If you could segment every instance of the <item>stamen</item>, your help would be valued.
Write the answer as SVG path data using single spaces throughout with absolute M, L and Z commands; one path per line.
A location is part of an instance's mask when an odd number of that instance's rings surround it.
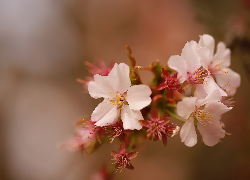
M 226 74 L 229 72 L 227 71 L 222 69 L 227 68 L 227 67 L 222 64 L 227 61 L 225 60 L 218 59 L 220 60 L 218 61 L 217 62 L 210 65 L 209 64 L 209 69 L 212 75 L 221 74 Z
M 207 127 L 209 126 L 208 122 L 209 123 L 212 125 L 214 124 L 210 121 L 214 120 L 211 118 L 211 114 L 207 111 L 203 110 L 197 110 L 194 112 L 194 116 L 198 121 L 199 122 L 203 125 Z
M 202 66 L 193 73 L 191 74 L 189 74 L 188 79 L 189 84 L 194 85 L 207 83 L 203 80 L 209 75 L 209 71 L 205 68 Z
M 125 97 L 122 95 L 118 93 L 116 93 L 114 98 L 110 100 L 111 104 L 117 107 L 118 109 L 122 110 L 123 105 L 125 101 Z M 114 93 L 113 91 L 112 93 Z M 108 99 L 110 99 L 109 97 Z

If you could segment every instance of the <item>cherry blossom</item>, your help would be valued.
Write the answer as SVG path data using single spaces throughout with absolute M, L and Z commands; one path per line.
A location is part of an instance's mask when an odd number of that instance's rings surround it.
M 214 90 L 211 94 L 207 95 L 204 99 L 200 99 L 196 97 L 186 97 L 181 101 L 177 103 L 177 114 L 181 117 L 187 120 L 182 127 L 180 133 L 181 140 L 185 145 L 190 147 L 194 146 L 197 142 L 197 136 L 194 125 L 197 124 L 197 127 L 202 137 L 204 143 L 209 146 L 213 146 L 219 142 L 221 138 L 224 138 L 225 134 L 225 130 L 222 129 L 222 123 L 220 122 L 221 116 L 223 113 L 227 112 L 233 108 L 229 107 L 220 102 L 221 96 L 219 90 Z M 200 93 L 196 91 L 196 94 L 200 95 Z M 199 91 L 199 89 L 195 90 Z
M 215 43 L 215 41 L 213 37 L 207 34 L 203 34 L 205 35 L 200 36 L 198 53 L 201 58 L 201 64 L 208 69 L 212 78 L 209 79 L 210 82 L 206 85 L 209 86 L 216 86 L 213 78 L 215 78 L 216 82 L 221 88 L 227 92 L 228 93 L 223 93 L 220 89 L 222 96 L 226 96 L 227 94 L 231 96 L 235 94 L 236 90 L 240 85 L 240 81 L 241 81 L 240 75 L 232 70 L 233 69 L 228 68 L 231 64 L 231 53 L 230 49 L 226 48 L 226 46 L 223 42 L 219 42 L 217 46 L 217 51 L 214 55 Z M 209 94 L 211 91 L 207 93 Z M 210 88 L 205 88 L 208 89 Z
M 205 67 L 203 67 L 200 61 L 200 58 L 197 52 L 198 46 L 197 42 L 193 41 L 189 41 L 191 42 L 187 42 L 182 50 L 181 56 L 177 55 L 173 56 L 171 56 L 168 62 L 168 66 L 172 69 L 178 72 L 178 76 L 177 76 L 181 84 L 182 83 L 186 80 L 189 85 L 192 85 L 203 84 L 205 77 L 207 77 L 209 73 Z
M 102 76 L 98 74 L 94 75 L 94 81 L 90 81 L 88 85 L 88 90 L 91 97 L 96 98 L 104 98 L 103 102 L 102 102 L 96 107 L 91 116 L 91 120 L 95 122 L 95 125 L 100 126 L 105 126 L 116 123 L 121 114 L 121 121 L 122 119 L 124 129 L 141 129 L 142 127 L 138 121 L 139 120 L 144 119 L 140 111 L 143 108 L 147 106 L 151 103 L 151 91 L 149 87 L 145 85 L 137 85 L 131 86 L 131 82 L 129 76 L 129 66 L 123 63 L 115 64 L 113 68 L 107 76 Z

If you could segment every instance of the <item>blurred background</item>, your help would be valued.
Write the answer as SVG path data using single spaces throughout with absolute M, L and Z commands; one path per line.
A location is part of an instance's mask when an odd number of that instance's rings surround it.
M 95 153 L 88 157 L 78 152 L 74 153 L 58 148 L 58 144 L 74 134 L 74 122 L 90 115 L 98 103 L 83 91 L 82 85 L 76 82 L 77 78 L 84 78 L 86 72 L 84 61 L 93 61 L 99 57 L 108 63 L 112 61 L 128 63 L 125 43 L 131 47 L 139 65 L 146 66 L 157 58 L 165 65 L 171 55 L 179 55 L 186 42 L 192 40 L 198 41 L 201 34 L 208 33 L 215 37 L 216 42 L 223 41 L 232 49 L 232 69 L 240 74 L 242 82 L 234 98 L 236 102 L 232 111 L 223 115 L 222 120 L 226 125 L 226 131 L 233 134 L 222 139 L 223 143 L 218 144 L 212 148 L 204 145 L 201 141 L 193 148 L 189 148 L 180 142 L 179 135 L 169 140 L 167 148 L 163 146 L 162 142 L 150 142 L 139 150 L 138 157 L 132 160 L 135 170 L 131 171 L 126 169 L 121 173 L 116 174 L 115 179 L 120 180 L 152 179 L 193 180 L 250 179 L 250 173 L 250 66 L 250 0 L 244 0 L 160 0 L 156 1 L 152 0 L 59 0 L 0 0 L 0 180 L 89 180 L 103 163 L 109 163 L 111 158 L 109 144 L 105 144 Z M 146 84 L 151 74 L 143 73 L 142 78 Z M 113 143 L 111 147 L 117 151 L 120 145 Z M 176 124 L 183 125 L 173 119 Z

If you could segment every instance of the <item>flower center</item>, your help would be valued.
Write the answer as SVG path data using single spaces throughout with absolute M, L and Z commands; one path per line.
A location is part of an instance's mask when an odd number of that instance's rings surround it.
M 222 69 L 227 68 L 227 67 L 223 64 L 227 61 L 225 60 L 218 59 L 220 60 L 215 63 L 210 64 L 208 68 L 212 75 L 221 74 L 226 74 L 229 72 L 227 71 Z
M 210 121 L 214 120 L 211 118 L 211 113 L 207 112 L 209 111 L 201 110 L 197 110 L 195 111 L 194 111 L 193 115 L 198 121 L 199 122 L 203 125 L 207 127 L 209 126 L 208 122 L 209 123 L 212 125 L 214 124 Z
M 121 94 L 117 92 L 118 93 L 112 92 L 111 91 L 109 92 L 115 94 L 115 97 L 111 98 L 107 98 L 110 100 L 111 104 L 115 105 L 118 109 L 122 110 L 123 105 L 126 101 L 125 102 L 125 98 L 124 94 Z M 109 95 L 112 96 L 112 94 Z
M 195 73 L 190 73 L 188 76 L 188 80 L 189 84 L 193 85 L 202 84 L 204 83 L 204 79 L 209 75 L 209 71 L 205 68 L 203 67 L 201 67 L 194 72 Z

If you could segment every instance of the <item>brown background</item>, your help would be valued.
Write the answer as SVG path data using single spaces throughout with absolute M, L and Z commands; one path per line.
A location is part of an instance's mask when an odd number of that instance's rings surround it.
M 94 154 L 88 157 L 81 154 L 58 149 L 58 144 L 72 135 L 74 130 L 73 123 L 91 114 L 98 102 L 82 92 L 82 86 L 76 82 L 76 78 L 84 78 L 85 72 L 83 61 L 92 61 L 96 58 L 100 58 L 108 62 L 112 61 L 128 63 L 125 43 L 131 47 L 139 65 L 146 66 L 157 58 L 165 65 L 170 55 L 180 55 L 182 49 L 187 41 L 194 40 L 198 41 L 201 34 L 208 33 L 214 36 L 217 43 L 220 39 L 230 45 L 236 37 L 249 38 L 249 10 L 250 4 L 248 0 L 237 1 L 229 0 L 225 1 L 171 0 L 90 0 L 52 0 L 21 0 L 2 0 L 0 4 L 0 174 L 0 178 L 7 180 L 77 180 L 90 179 L 91 175 L 104 163 L 109 163 L 111 158 L 109 149 L 118 150 L 118 144 L 105 144 Z M 116 179 L 124 180 L 128 179 L 132 180 L 139 179 L 149 180 L 154 179 L 188 180 L 235 179 L 250 179 L 250 120 L 249 107 L 250 97 L 249 72 L 246 66 L 250 64 L 249 48 L 244 45 L 234 47 L 232 55 L 232 68 L 242 76 L 242 83 L 234 98 L 236 102 L 233 110 L 223 116 L 222 120 L 226 125 L 226 131 L 232 133 L 232 136 L 227 136 L 217 145 L 212 148 L 204 145 L 201 141 L 193 148 L 189 148 L 180 142 L 179 135 L 169 140 L 168 147 L 164 147 L 162 142 L 150 142 L 139 150 L 139 155 L 131 162 L 135 167 L 134 171 L 126 170 L 116 175 Z M 142 73 L 144 82 L 148 84 L 150 73 Z

